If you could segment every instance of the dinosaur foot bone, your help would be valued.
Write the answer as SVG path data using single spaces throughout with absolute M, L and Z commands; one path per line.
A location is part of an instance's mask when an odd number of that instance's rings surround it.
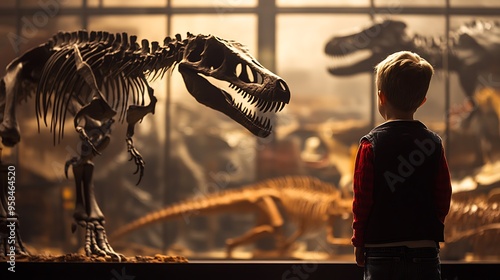
M 89 257 L 96 255 L 105 257 L 106 256 L 110 256 L 112 260 L 120 262 L 122 260 L 126 260 L 125 256 L 119 253 L 115 252 L 109 243 L 107 237 L 105 229 L 101 221 L 95 220 L 93 221 L 79 221 L 78 225 L 85 229 L 85 244 L 84 246 L 86 254 Z M 76 229 L 77 223 L 73 223 L 72 228 L 73 233 Z

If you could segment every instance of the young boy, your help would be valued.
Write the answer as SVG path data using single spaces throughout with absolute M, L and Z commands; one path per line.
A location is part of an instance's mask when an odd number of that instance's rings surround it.
M 451 191 L 450 176 L 441 138 L 419 121 L 414 119 L 414 113 L 426 100 L 426 95 L 434 69 L 429 63 L 417 54 L 405 50 L 390 55 L 375 67 L 379 112 L 386 122 L 372 129 L 370 133 L 361 138 L 355 165 L 353 187 L 354 191 L 353 210 L 353 233 L 352 242 L 355 247 L 355 255 L 357 264 L 364 267 L 364 279 L 424 279 L 428 280 L 441 279 L 439 252 L 439 242 L 444 242 L 444 221 L 450 207 Z

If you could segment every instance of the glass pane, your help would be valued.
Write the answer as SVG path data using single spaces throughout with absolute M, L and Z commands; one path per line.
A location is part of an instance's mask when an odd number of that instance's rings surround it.
M 494 25 L 493 21 L 497 21 L 499 17 L 453 16 L 450 20 L 451 35 L 459 35 L 451 46 L 452 56 L 459 63 L 451 67 L 451 92 L 456 96 L 451 101 L 451 128 L 448 151 L 449 157 L 449 163 L 452 173 L 454 195 L 452 199 L 453 203 L 452 210 L 446 219 L 450 224 L 459 226 L 448 226 L 445 232 L 449 236 L 446 245 L 446 250 L 442 251 L 445 257 L 459 258 L 471 261 L 481 261 L 499 257 L 498 244 L 492 236 L 498 236 L 498 231 L 490 229 L 482 231 L 477 228 L 489 228 L 493 223 L 498 223 L 497 219 L 485 219 L 483 212 L 498 218 L 498 204 L 494 194 L 498 189 L 500 169 L 500 76 L 497 70 L 498 60 L 498 25 Z M 473 89 L 470 93 L 476 104 L 476 110 L 471 115 L 471 107 L 466 101 L 467 91 L 465 90 L 470 84 Z M 473 246 L 470 253 L 460 250 L 465 244 L 482 244 L 478 246 Z M 455 238 L 468 231 L 472 232 L 463 240 Z M 475 61 L 479 67 L 473 66 L 465 61 Z M 471 209 L 467 207 L 471 205 L 478 206 Z M 459 75 L 460 71 L 465 75 Z M 475 79 L 467 79 L 477 76 Z
M 171 137 L 172 165 L 165 169 L 173 185 L 166 205 L 183 199 L 206 195 L 249 183 L 255 180 L 255 140 L 244 128 L 223 114 L 198 103 L 189 93 L 180 73 L 175 68 L 169 85 L 172 99 L 170 129 Z M 178 244 L 182 244 L 193 253 L 185 252 L 193 258 L 224 258 L 225 237 L 232 235 L 241 228 L 227 227 L 227 223 L 241 225 L 248 222 L 248 217 L 235 221 L 233 217 L 224 218 L 216 217 L 210 217 L 206 220 L 195 213 L 189 213 L 183 220 L 176 224 L 169 224 L 172 234 Z M 228 40 L 235 40 L 247 46 L 252 54 L 257 55 L 256 17 L 252 15 L 199 15 L 180 15 L 172 17 L 172 34 L 180 33 L 184 37 L 187 31 L 196 34 L 213 35 Z M 231 91 L 224 83 L 218 83 L 212 79 L 215 84 Z M 205 237 L 200 241 L 200 234 Z
M 229 7 L 253 7 L 257 5 L 257 0 L 172 0 L 171 2 L 173 7 Z
M 358 74 L 350 76 L 334 76 L 329 73 L 329 68 L 338 62 L 343 64 L 355 62 L 358 58 L 346 56 L 339 61 L 331 58 L 325 52 L 326 45 L 333 36 L 352 31 L 354 27 L 369 24 L 369 17 L 365 15 L 337 15 L 321 14 L 313 15 L 302 14 L 298 15 L 279 15 L 277 21 L 277 48 L 276 52 L 277 72 L 287 81 L 292 93 L 291 102 L 278 117 L 279 126 L 277 134 L 282 136 L 275 140 L 281 148 L 274 151 L 274 156 L 266 165 L 276 176 L 301 175 L 316 177 L 347 193 L 351 190 L 352 167 L 359 138 L 370 130 L 370 115 L 371 99 L 374 93 L 371 88 L 371 66 Z M 335 229 L 337 238 L 349 238 L 352 234 L 350 219 L 340 219 Z M 339 259 L 350 259 L 349 252 L 343 253 L 343 246 L 334 246 L 338 253 L 332 258 Z M 313 245 L 315 258 L 321 258 L 328 254 L 321 246 Z M 319 239 L 309 239 L 305 238 L 300 241 L 309 244 L 317 243 Z
M 301 7 L 322 6 L 326 6 L 324 7 L 331 6 L 370 6 L 370 0 L 313 0 L 277 0 L 276 2 L 277 6 L 290 7 Z
M 158 100 L 154 115 L 148 115 L 135 128 L 134 142 L 146 163 L 145 175 L 139 187 L 134 186 L 138 179 L 134 163 L 130 162 L 124 138 L 127 130 L 126 123 L 115 123 L 110 144 L 96 160 L 94 176 L 98 201 L 106 217 L 108 233 L 134 219 L 174 202 L 255 183 L 261 176 L 310 175 L 328 182 L 349 194 L 356 148 L 360 137 L 382 121 L 373 102 L 375 93 L 371 66 L 356 74 L 341 76 L 330 74 L 328 69 L 334 65 L 352 65 L 371 53 L 357 44 L 356 54 L 334 59 L 325 53 L 326 44 L 333 36 L 354 33 L 372 24 L 367 14 L 288 14 L 277 16 L 276 45 L 276 73 L 286 81 L 292 93 L 291 103 L 276 115 L 277 127 L 271 138 L 261 139 L 255 137 L 231 119 L 200 104 L 190 95 L 177 68 L 162 79 L 150 83 Z M 444 1 L 403 1 L 375 0 L 375 6 L 390 6 L 399 2 L 390 19 L 405 21 L 408 40 L 421 42 L 416 51 L 436 65 L 436 73 L 430 85 L 426 103 L 416 112 L 416 117 L 442 136 L 445 142 L 453 182 L 454 198 L 467 197 L 468 202 L 455 200 L 464 211 L 450 211 L 448 232 L 482 226 L 492 222 L 476 213 L 498 213 L 498 207 L 483 198 L 489 195 L 492 202 L 495 197 L 500 171 L 500 110 L 500 76 L 493 65 L 481 65 L 474 97 L 479 109 L 467 127 L 458 121 L 467 115 L 466 96 L 459 73 L 465 66 L 450 65 L 450 82 L 451 126 L 449 135 L 445 134 L 445 76 L 439 64 L 442 59 L 439 50 L 431 47 L 431 40 L 445 35 L 445 16 L 403 15 L 398 13 L 400 8 L 412 6 L 442 6 Z M 2 147 L 2 161 L 17 162 L 20 173 L 18 185 L 23 191 L 23 199 L 16 201 L 22 221 L 23 238 L 36 253 L 50 251 L 54 254 L 78 251 L 82 235 L 70 233 L 74 206 L 75 188 L 71 171 L 69 180 L 64 177 L 64 165 L 74 156 L 81 142 L 68 115 L 64 139 L 54 147 L 51 131 L 42 123 L 39 134 L 32 100 L 27 100 L 17 112 L 23 141 L 15 148 Z M 87 29 L 114 32 L 123 32 L 162 44 L 164 38 L 179 33 L 184 39 L 187 33 L 212 35 L 241 42 L 258 58 L 257 15 L 249 14 L 230 15 L 231 7 L 256 7 L 258 0 L 227 1 L 171 0 L 173 7 L 214 7 L 214 14 L 174 15 L 168 27 L 166 16 L 90 15 Z M 132 233 L 123 239 L 110 241 L 115 250 L 128 256 L 157 254 L 169 246 L 191 259 L 225 259 L 225 240 L 245 233 L 255 223 L 252 215 L 223 215 L 205 218 L 199 212 L 190 212 L 179 221 L 160 224 Z M 13 16 L 0 17 L 0 77 L 4 75 L 6 65 L 23 52 L 45 42 L 58 30 L 71 31 L 81 28 L 82 16 L 59 16 L 60 7 L 52 3 L 70 7 L 80 7 L 83 1 L 22 0 L 21 5 L 35 10 L 33 14 L 21 17 L 19 34 L 16 34 L 17 19 Z M 482 260 L 498 256 L 497 243 L 490 243 L 499 234 L 487 230 L 455 243 L 452 237 L 441 251 L 441 259 Z M 275 0 L 279 7 L 340 6 L 369 7 L 370 1 Z M 168 0 L 125 1 L 109 0 L 87 0 L 89 7 L 165 7 Z M 296 258 L 331 259 L 317 245 L 318 241 L 305 238 L 296 242 L 301 249 Z M 495 20 L 499 17 L 451 16 L 452 33 L 466 23 L 470 29 L 476 19 Z M 496 1 L 451 0 L 452 6 L 496 7 L 500 4 Z M 344 219 L 336 225 L 336 237 L 349 238 L 352 233 L 350 219 Z M 352 248 L 348 247 L 333 248 L 336 259 L 352 261 Z M 473 59 L 495 61 L 496 54 L 486 53 L 478 58 L 479 51 L 467 49 L 466 53 Z M 233 257 L 239 259 L 251 258 L 253 247 L 237 249 Z M 496 37 L 477 33 L 471 38 L 483 44 Z M 0 8 L 13 8 L 16 0 L 0 1 Z M 375 42 L 371 34 L 361 33 L 360 37 L 368 43 Z M 492 42 L 486 49 L 494 49 L 499 44 Z M 257 248 L 267 248 L 264 242 L 255 244 Z M 474 251 L 464 251 L 465 241 Z M 228 13 L 218 13 L 217 7 L 223 7 Z
M 327 148 L 330 144 L 323 139 L 322 133 L 334 133 L 343 138 L 351 130 L 360 131 L 367 130 L 370 122 L 370 110 L 372 94 L 371 89 L 371 68 L 352 76 L 334 76 L 329 73 L 329 68 L 338 62 L 345 64 L 349 62 L 353 63 L 357 58 L 347 56 L 341 60 L 334 60 L 325 53 L 325 46 L 332 37 L 340 33 L 350 32 L 356 26 L 369 24 L 368 16 L 363 15 L 283 15 L 278 17 L 277 46 L 277 65 L 278 73 L 287 81 L 292 92 L 292 100 L 281 117 L 287 117 L 290 126 L 295 123 L 302 124 L 283 141 L 289 141 L 297 146 L 299 153 L 293 160 L 299 163 L 294 173 L 300 172 L 316 176 L 338 186 L 342 183 L 347 189 L 351 174 L 351 165 L 352 157 L 350 149 L 351 145 L 356 145 L 362 135 L 351 135 L 343 146 L 342 153 L 335 156 L 337 162 L 329 162 Z M 306 159 L 315 152 L 326 165 L 316 164 L 322 168 L 315 169 L 315 164 Z M 316 151 L 311 151 L 318 139 L 322 139 L 316 147 Z M 307 38 L 296 34 L 307 34 Z M 320 132 L 315 127 L 321 128 Z

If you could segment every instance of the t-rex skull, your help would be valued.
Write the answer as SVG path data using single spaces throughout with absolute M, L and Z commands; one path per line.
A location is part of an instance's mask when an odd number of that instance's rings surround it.
M 210 35 L 199 35 L 195 36 L 188 34 L 183 57 L 179 64 L 179 70 L 191 95 L 200 103 L 225 114 L 246 128 L 255 135 L 261 137 L 266 137 L 271 133 L 272 129 L 270 118 L 263 114 L 269 111 L 279 112 L 290 101 L 290 92 L 286 83 L 279 77 L 261 65 L 248 51 L 243 45 L 234 41 L 229 41 Z M 225 81 L 229 87 L 225 90 L 213 84 L 218 82 L 213 82 L 209 77 L 221 81 Z M 235 96 L 236 92 L 241 96 Z M 233 92 L 232 96 L 228 91 Z

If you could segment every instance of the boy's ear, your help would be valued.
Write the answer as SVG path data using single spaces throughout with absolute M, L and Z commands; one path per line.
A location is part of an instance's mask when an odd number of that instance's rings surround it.
M 384 94 L 381 90 L 378 90 L 378 97 L 379 101 L 381 104 L 385 104 L 386 102 L 386 98 Z
M 424 98 L 419 106 L 419 107 L 423 105 L 426 101 L 427 99 L 425 96 Z

